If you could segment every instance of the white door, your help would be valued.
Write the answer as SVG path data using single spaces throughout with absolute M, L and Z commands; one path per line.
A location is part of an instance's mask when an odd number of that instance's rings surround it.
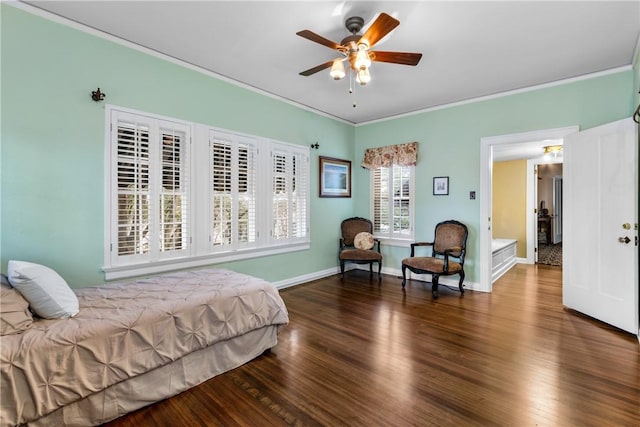
M 638 173 L 637 126 L 630 118 L 566 136 L 564 140 L 564 182 L 563 305 L 634 334 L 638 333 L 639 322 L 638 245 L 637 239 Z
M 556 244 L 562 241 L 562 226 L 563 208 L 562 204 L 563 196 L 562 197 L 563 189 L 563 180 L 562 176 L 553 176 L 553 199 L 554 203 L 553 210 L 554 213 L 552 221 L 553 221 L 552 228 L 553 234 L 552 239 L 552 243 Z

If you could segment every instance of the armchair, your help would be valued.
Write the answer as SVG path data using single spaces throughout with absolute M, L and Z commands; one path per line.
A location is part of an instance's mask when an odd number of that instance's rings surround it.
M 432 274 L 432 295 L 435 300 L 439 297 L 438 290 L 439 276 L 459 274 L 459 291 L 464 294 L 463 283 L 465 277 L 464 266 L 466 251 L 466 242 L 468 234 L 468 228 L 463 224 L 453 219 L 436 224 L 433 242 L 419 242 L 411 244 L 411 256 L 402 260 L 402 288 L 406 286 L 406 269 L 418 274 Z M 415 256 L 415 247 L 428 246 L 432 247 L 431 256 L 427 257 L 423 256 L 419 257 Z
M 359 264 L 369 264 L 370 268 L 370 274 L 373 275 L 373 263 L 378 263 L 378 279 L 380 280 L 381 267 L 383 258 L 380 252 L 380 241 L 372 236 L 373 229 L 373 225 L 371 221 L 367 219 L 359 217 L 352 217 L 342 221 L 341 226 L 341 237 L 339 243 L 339 258 L 341 278 L 344 278 L 345 263 L 348 262 Z

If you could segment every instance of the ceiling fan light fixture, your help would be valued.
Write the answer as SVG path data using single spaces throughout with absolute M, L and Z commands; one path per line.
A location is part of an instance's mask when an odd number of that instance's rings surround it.
M 371 81 L 371 76 L 369 71 L 368 68 L 364 67 L 359 69 L 356 75 L 356 81 L 361 85 L 365 85 Z
M 366 45 L 359 45 L 354 64 L 357 71 L 363 68 L 369 68 L 371 64 L 371 60 L 367 51 L 366 48 L 360 48 Z
M 339 80 L 345 77 L 346 74 L 342 60 L 338 59 L 334 60 L 331 68 L 330 75 L 334 80 Z

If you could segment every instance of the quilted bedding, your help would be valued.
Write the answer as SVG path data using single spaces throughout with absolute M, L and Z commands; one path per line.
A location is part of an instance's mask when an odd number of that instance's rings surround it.
M 127 283 L 111 284 L 93 288 L 74 289 L 80 301 L 80 312 L 75 318 L 58 320 L 38 320 L 24 334 L 0 336 L 1 389 L 0 415 L 1 425 L 14 425 L 37 419 L 57 409 L 123 381 L 167 364 L 195 351 L 269 325 L 283 326 L 288 323 L 288 313 L 278 291 L 266 281 L 223 269 L 209 269 L 168 274 Z

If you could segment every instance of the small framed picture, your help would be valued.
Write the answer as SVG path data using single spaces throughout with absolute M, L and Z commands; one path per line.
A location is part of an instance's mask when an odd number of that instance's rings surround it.
M 351 161 L 319 156 L 319 175 L 319 197 L 351 197 Z
M 449 178 L 448 176 L 446 177 L 434 177 L 433 180 L 433 195 L 448 195 L 449 193 Z

